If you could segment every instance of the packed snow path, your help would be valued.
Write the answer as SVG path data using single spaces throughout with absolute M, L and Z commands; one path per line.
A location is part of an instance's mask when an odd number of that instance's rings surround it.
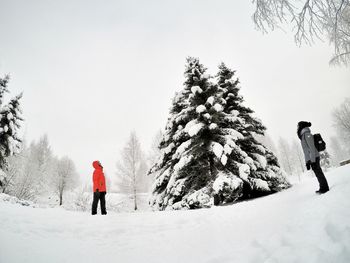
M 323 195 L 318 195 L 314 192 L 317 188 L 316 178 L 310 178 L 281 193 L 233 205 L 193 211 L 180 211 L 108 214 L 107 216 L 92 216 L 86 213 L 74 212 L 51 208 L 46 209 L 26 207 L 6 202 L 0 202 L 0 263 L 22 262 L 32 263 L 51 262 L 146 262 L 150 263 L 157 262 L 165 263 L 176 262 L 204 262 L 209 263 L 240 262 L 328 262 L 345 263 L 350 261 L 350 165 L 327 172 L 327 178 L 331 187 L 331 191 Z

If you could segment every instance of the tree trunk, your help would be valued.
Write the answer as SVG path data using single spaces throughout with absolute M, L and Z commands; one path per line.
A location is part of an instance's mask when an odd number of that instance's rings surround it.
M 134 210 L 137 210 L 137 201 L 136 198 L 137 200 L 136 187 L 134 187 L 134 188 Z
M 59 196 L 59 205 L 61 206 L 63 202 L 63 193 L 61 192 Z

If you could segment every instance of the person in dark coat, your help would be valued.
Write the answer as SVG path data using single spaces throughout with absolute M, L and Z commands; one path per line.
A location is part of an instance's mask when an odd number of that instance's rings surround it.
M 107 214 L 105 202 L 106 188 L 105 177 L 103 172 L 103 168 L 100 162 L 98 161 L 94 161 L 93 164 L 94 169 L 95 169 L 93 173 L 93 190 L 94 194 L 93 196 L 92 211 L 92 215 L 96 215 L 97 213 L 97 209 L 98 203 L 100 200 L 101 212 L 102 216 Z
M 310 129 L 312 123 L 304 121 L 300 121 L 298 124 L 297 133 L 298 136 L 301 141 L 301 143 L 304 154 L 306 165 L 307 170 L 313 169 L 319 183 L 319 190 L 316 191 L 316 193 L 321 194 L 326 193 L 329 189 L 328 183 L 320 165 L 320 155 L 316 148 L 314 143 L 314 139 Z

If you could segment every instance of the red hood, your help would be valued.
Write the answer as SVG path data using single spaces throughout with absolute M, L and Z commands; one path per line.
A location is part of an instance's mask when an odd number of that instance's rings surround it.
M 92 164 L 95 169 L 101 169 L 103 168 L 99 165 L 99 161 L 94 161 Z

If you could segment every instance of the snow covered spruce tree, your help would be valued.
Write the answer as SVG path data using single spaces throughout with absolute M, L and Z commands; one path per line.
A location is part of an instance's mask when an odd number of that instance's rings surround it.
M 225 140 L 221 147 L 223 147 L 223 154 L 228 160 L 225 169 L 229 171 L 230 178 L 235 178 L 235 181 L 242 182 L 236 191 L 241 190 L 240 196 L 233 195 L 234 199 L 240 198 L 244 199 L 273 193 L 289 187 L 290 185 L 286 179 L 284 174 L 279 165 L 276 156 L 268 149 L 263 144 L 258 141 L 258 136 L 264 135 L 266 129 L 259 119 L 253 116 L 254 111 L 243 105 L 244 99 L 239 93 L 240 88 L 239 81 L 235 76 L 235 71 L 230 70 L 223 62 L 219 66 L 219 71 L 217 75 L 217 83 L 219 87 L 219 95 L 224 99 L 223 103 L 224 107 L 223 111 L 225 115 L 220 128 L 226 130 Z M 219 201 L 228 201 L 232 200 L 232 192 L 229 181 L 221 180 L 219 176 L 214 184 L 214 188 L 218 193 L 219 197 Z
M 215 167 L 215 155 L 212 148 L 212 144 L 219 136 L 214 132 L 215 126 L 213 119 L 221 119 L 218 115 L 222 115 L 222 106 L 216 102 L 217 86 L 210 82 L 210 76 L 205 74 L 206 68 L 195 58 L 188 58 L 185 73 L 185 78 L 184 89 L 175 95 L 173 103 L 163 139 L 160 145 L 163 153 L 159 160 L 153 167 L 150 172 L 156 174 L 156 179 L 153 188 L 153 195 L 150 201 L 151 205 L 161 210 L 165 209 L 169 207 L 176 209 L 210 206 L 210 199 L 212 188 L 207 186 L 215 177 L 216 172 Z
M 197 58 L 188 58 L 186 66 L 184 89 L 175 95 L 163 139 L 160 145 L 163 154 L 149 172 L 157 175 L 153 187 L 153 194 L 149 203 L 155 208 L 160 210 L 169 209 L 189 209 L 205 207 L 211 207 L 214 198 L 217 203 L 234 201 L 238 199 L 271 193 L 289 186 L 277 164 L 275 156 L 253 138 L 253 132 L 263 134 L 264 128 L 260 122 L 251 116 L 253 112 L 248 108 L 241 105 L 242 97 L 238 95 L 238 80 L 232 80 L 234 73 L 221 64 L 217 84 L 213 83 L 212 78 L 206 73 L 206 69 Z
M 0 78 L 0 171 L 6 169 L 6 158 L 14 154 L 16 149 L 18 149 L 19 145 L 21 141 L 17 133 L 20 126 L 20 120 L 22 122 L 20 105 L 19 101 L 23 94 L 21 94 L 10 100 L 7 104 L 3 105 L 4 100 L 4 94 L 9 92 L 7 88 L 9 80 L 9 76 L 7 74 L 4 78 Z M 7 173 L 1 172 L 2 175 L 0 179 L 0 185 L 6 185 L 6 176 L 3 176 Z

